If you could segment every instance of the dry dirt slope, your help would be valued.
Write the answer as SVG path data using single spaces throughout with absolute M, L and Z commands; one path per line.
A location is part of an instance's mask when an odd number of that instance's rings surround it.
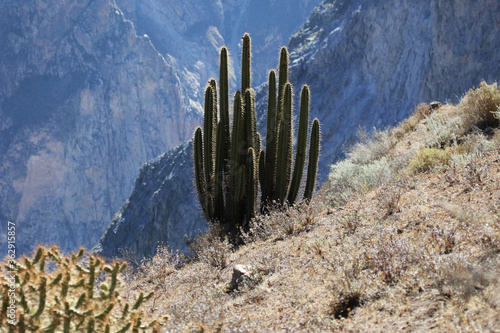
M 130 291 L 155 289 L 156 294 L 149 304 L 152 318 L 162 318 L 165 331 L 269 332 L 378 331 L 500 331 L 500 133 L 497 120 L 482 109 L 492 100 L 496 111 L 500 102 L 498 86 L 483 84 L 479 89 L 471 89 L 458 105 L 418 105 L 413 116 L 394 129 L 374 134 L 375 138 L 353 147 L 346 161 L 333 167 L 329 182 L 309 207 L 301 206 L 256 219 L 245 245 L 235 250 L 207 235 L 199 239 L 197 260 L 175 269 L 176 256 L 162 254 L 143 265 L 143 272 L 133 277 Z M 236 286 L 230 283 L 235 265 L 243 265 L 249 276 Z

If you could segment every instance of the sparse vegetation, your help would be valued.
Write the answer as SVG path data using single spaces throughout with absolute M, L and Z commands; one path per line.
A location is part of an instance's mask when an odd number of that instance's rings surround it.
M 252 218 L 238 248 L 213 235 L 220 232 L 212 229 L 192 243 L 194 254 L 190 259 L 181 259 L 162 247 L 155 257 L 143 263 L 138 272 L 127 272 L 124 277 L 129 287 L 126 294 L 133 299 L 142 292 L 154 291 L 154 296 L 143 304 L 143 309 L 148 309 L 148 318 L 162 323 L 161 330 L 165 332 L 273 332 L 296 331 L 318 332 L 387 331 L 445 332 L 500 331 L 500 145 L 500 128 L 494 123 L 485 125 L 483 115 L 476 118 L 469 113 L 482 112 L 472 101 L 479 96 L 495 96 L 496 85 L 481 84 L 481 88 L 471 90 L 457 106 L 446 104 L 433 109 L 423 104 L 418 106 L 413 116 L 396 128 L 381 132 L 353 147 L 346 160 L 334 166 L 329 180 L 309 205 L 299 203 L 290 208 L 269 209 L 269 214 Z M 248 273 L 241 284 L 232 284 L 234 267 L 244 266 Z M 439 138 L 438 128 L 449 134 Z

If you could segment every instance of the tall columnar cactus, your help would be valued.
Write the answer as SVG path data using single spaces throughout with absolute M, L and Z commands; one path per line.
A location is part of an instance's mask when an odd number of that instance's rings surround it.
M 220 222 L 224 233 L 237 231 L 238 227 L 243 226 L 254 216 L 257 204 L 258 184 L 262 190 L 261 206 L 264 206 L 272 202 L 294 204 L 299 190 L 306 157 L 309 108 L 309 88 L 305 85 L 302 90 L 297 148 L 292 178 L 293 128 L 293 87 L 288 81 L 288 52 L 286 48 L 282 48 L 280 56 L 278 89 L 276 89 L 276 73 L 272 69 L 269 74 L 268 113 L 266 141 L 266 151 L 261 150 L 261 138 L 258 132 L 255 107 L 255 93 L 251 86 L 251 43 L 249 35 L 243 36 L 241 89 L 234 94 L 232 131 L 230 130 L 229 117 L 228 53 L 225 47 L 221 48 L 220 63 L 219 99 L 217 99 L 217 86 L 214 79 L 210 80 L 205 92 L 205 115 L 203 129 L 199 127 L 195 130 L 193 145 L 195 180 L 200 204 L 207 220 Z M 319 122 L 315 122 L 318 132 L 311 132 L 309 167 L 305 195 L 305 199 L 311 197 L 317 170 L 317 157 L 319 153 Z

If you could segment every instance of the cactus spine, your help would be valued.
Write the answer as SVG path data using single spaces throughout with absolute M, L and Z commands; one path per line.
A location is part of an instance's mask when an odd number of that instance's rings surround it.
M 261 150 L 261 137 L 257 130 L 255 103 L 255 93 L 251 86 L 251 43 L 249 35 L 243 35 L 241 89 L 234 94 L 232 131 L 229 125 L 228 51 L 224 46 L 220 51 L 220 83 L 219 102 L 217 103 L 216 81 L 212 78 L 206 88 L 203 130 L 200 126 L 194 132 L 193 145 L 195 180 L 200 204 L 207 221 L 218 221 L 222 226 L 223 234 L 237 232 L 239 227 L 244 226 L 255 214 L 259 183 L 262 190 L 261 206 L 265 207 L 272 202 L 293 204 L 298 194 L 306 158 L 310 92 L 307 86 L 302 87 L 297 148 L 292 178 L 293 130 L 293 87 L 288 81 L 288 50 L 283 46 L 280 55 L 278 87 L 276 88 L 276 73 L 273 69 L 269 73 L 268 111 L 266 141 L 266 150 Z M 316 169 L 314 169 L 314 157 L 309 152 L 310 160 L 306 187 L 309 191 L 306 196 L 312 195 L 317 167 L 317 154 L 315 155 Z M 319 122 L 318 135 L 311 138 L 310 149 L 316 149 L 319 154 Z

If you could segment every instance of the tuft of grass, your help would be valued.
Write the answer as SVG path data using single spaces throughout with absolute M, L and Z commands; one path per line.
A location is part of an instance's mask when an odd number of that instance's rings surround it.
M 262 241 L 270 239 L 279 240 L 283 239 L 288 236 L 295 235 L 305 231 L 309 231 L 312 226 L 316 223 L 323 209 L 319 201 L 305 202 L 307 201 L 301 201 L 290 207 L 283 207 L 279 208 L 273 207 L 269 207 L 269 214 L 258 216 L 251 221 L 248 232 L 242 231 L 244 242 L 249 243 L 257 241 Z
M 212 268 L 221 269 L 225 268 L 228 262 L 228 259 L 232 252 L 233 246 L 227 238 L 221 239 L 221 233 L 222 235 L 220 224 L 212 223 L 209 229 L 198 235 L 193 241 L 188 244 L 190 249 L 191 259 L 200 261 L 209 264 Z
M 441 166 L 445 166 L 449 163 L 451 158 L 451 154 L 449 150 L 445 150 L 434 148 L 422 148 L 417 152 L 409 162 L 408 167 L 408 171 L 413 174 L 425 172 L 435 167 Z
M 393 135 L 396 140 L 400 140 L 406 135 L 414 131 L 419 123 L 426 117 L 430 115 L 433 109 L 428 103 L 419 103 L 415 108 L 411 116 L 401 122 L 393 131 Z

